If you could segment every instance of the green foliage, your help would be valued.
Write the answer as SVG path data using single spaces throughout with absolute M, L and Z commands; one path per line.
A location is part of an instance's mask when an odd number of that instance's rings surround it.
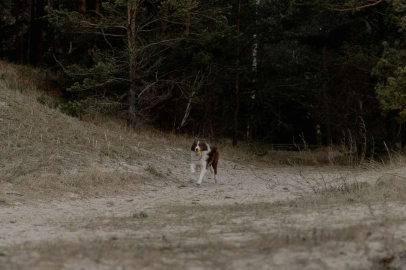
M 406 10 L 404 5 L 404 1 L 394 0 L 387 0 L 388 28 L 396 31 L 391 35 L 392 40 L 382 42 L 383 49 L 383 53 L 372 72 L 372 76 L 378 80 L 375 88 L 381 111 L 384 116 L 394 118 L 398 124 L 402 124 L 406 123 L 406 48 L 406 43 L 403 41 L 406 28 L 405 20 L 406 16 Z M 389 136 L 392 133 L 389 128 L 387 131 Z M 402 145 L 404 142 L 402 138 Z
M 392 48 L 387 47 L 384 52 L 381 58 L 376 65 L 372 73 L 379 81 L 375 88 L 381 107 L 383 115 L 386 115 L 394 110 L 397 114 L 395 119 L 400 123 L 406 123 L 406 47 L 406 43 L 396 42 Z
M 406 123 L 406 67 L 398 67 L 394 72 L 392 77 L 388 77 L 385 83 L 379 83 L 376 88 L 376 89 L 383 113 L 387 114 L 389 112 L 394 110 L 398 112 L 396 119 L 399 123 Z
M 90 113 L 95 113 L 95 112 L 103 114 L 108 114 L 113 110 L 118 107 L 119 103 L 91 98 L 86 98 L 88 99 L 70 101 L 61 104 L 60 107 L 61 112 L 74 117 L 81 117 L 86 115 Z
M 92 58 L 96 61 L 95 65 L 88 68 L 75 64 L 68 66 L 65 72 L 70 76 L 76 80 L 72 86 L 67 89 L 67 91 L 82 91 L 98 89 L 103 89 L 105 85 L 111 84 L 120 80 L 120 73 L 112 60 L 112 58 L 104 55 L 103 59 L 99 61 L 95 59 L 99 53 L 95 52 Z M 98 58 L 101 59 L 101 57 Z
M 56 99 L 50 97 L 46 95 L 42 95 L 37 98 L 38 102 L 52 109 L 57 109 L 59 108 L 62 113 L 72 116 L 77 117 L 81 117 L 91 113 L 109 114 L 119 106 L 120 103 L 103 100 L 93 98 L 89 98 L 82 100 L 70 100 L 66 102 L 62 102 Z
M 376 77 L 380 80 L 384 80 L 389 77 L 393 76 L 397 69 L 406 66 L 406 43 L 402 42 L 395 42 L 391 48 L 388 45 L 386 41 L 383 45 L 385 50 L 372 72 L 372 75 Z

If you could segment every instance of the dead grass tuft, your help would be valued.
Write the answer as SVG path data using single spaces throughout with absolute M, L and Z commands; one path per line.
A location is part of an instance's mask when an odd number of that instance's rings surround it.
M 156 168 L 151 165 L 148 165 L 145 169 L 145 171 L 152 175 L 153 175 L 160 178 L 164 177 Z
M 406 182 L 404 178 L 393 175 L 384 174 L 375 180 L 373 178 L 362 180 L 354 174 L 350 174 L 340 177 L 332 181 L 328 181 L 324 182 L 316 178 L 313 174 L 312 179 L 308 176 L 301 175 L 303 181 L 297 180 L 297 187 L 300 191 L 299 192 L 300 199 L 296 204 L 302 207 L 316 207 L 330 205 L 363 204 L 384 203 L 390 201 L 402 203 L 406 202 Z

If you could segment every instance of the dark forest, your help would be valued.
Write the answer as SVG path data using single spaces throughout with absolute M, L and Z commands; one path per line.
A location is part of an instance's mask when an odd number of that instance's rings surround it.
M 310 145 L 342 144 L 350 136 L 360 143 L 373 144 L 376 151 L 384 148 L 384 142 L 392 149 L 404 146 L 406 142 L 405 121 L 406 82 L 405 3 L 395 0 L 310 0 L 306 1 L 268 0 L 201 1 L 189 0 L 119 0 L 115 1 L 93 0 L 1 0 L 0 5 L 0 57 L 14 63 L 37 67 L 53 74 L 48 80 L 49 88 L 58 93 L 60 111 L 79 118 L 92 113 L 110 114 L 126 120 L 129 125 L 136 129 L 143 125 L 151 125 L 163 130 L 199 135 L 209 138 L 232 138 L 234 146 L 241 141 L 279 144 L 305 141 Z

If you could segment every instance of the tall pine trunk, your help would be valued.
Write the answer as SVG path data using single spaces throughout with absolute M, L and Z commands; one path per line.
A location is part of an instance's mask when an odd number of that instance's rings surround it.
M 16 63 L 19 63 L 20 61 L 20 42 L 19 23 L 19 1 L 17 0 L 15 0 L 15 10 L 14 14 L 15 18 L 15 36 L 16 34 L 15 40 L 16 56 L 15 54 L 16 60 L 15 58 Z
M 240 81 L 239 77 L 240 73 L 239 67 L 240 53 L 241 51 L 239 39 L 240 33 L 240 27 L 241 7 L 241 0 L 239 0 L 238 10 L 237 25 L 237 40 L 238 38 L 237 45 L 237 66 L 236 78 L 235 87 L 235 101 L 234 120 L 233 141 L 233 146 L 237 146 L 238 140 L 237 135 L 238 137 L 238 116 L 240 101 L 239 102 L 240 90 L 239 92 L 240 85 Z
M 191 20 L 190 10 L 188 10 L 186 15 L 185 30 L 185 34 L 188 35 L 189 35 L 190 32 Z
M 326 113 L 326 135 L 327 143 L 328 147 L 332 142 L 331 129 L 331 109 L 330 109 L 328 96 L 327 89 L 327 84 L 326 80 L 323 84 L 323 97 Z M 322 52 L 322 60 L 323 72 L 327 72 L 327 62 L 326 47 L 323 47 Z
M 234 121 L 233 140 L 233 146 L 237 146 L 238 141 L 237 137 L 238 133 L 238 121 L 239 103 L 239 74 L 238 72 L 236 76 L 235 93 L 235 104 L 234 117 Z
M 85 13 L 86 11 L 86 0 L 76 0 L 76 10 L 80 13 Z
M 29 35 L 28 54 L 28 62 L 31 63 L 35 61 L 34 57 L 35 51 L 33 54 L 34 47 L 35 33 L 34 34 L 35 24 L 35 0 L 31 0 L 30 22 L 29 31 Z
M 96 12 L 100 12 L 100 1 L 98 0 L 94 0 L 94 9 Z
M 31 0 L 31 12 L 30 31 L 29 54 L 29 61 L 31 65 L 37 66 L 41 66 L 43 58 L 43 36 L 44 4 L 44 0 Z
M 137 11 L 137 5 L 133 3 L 127 5 L 127 17 L 128 23 L 127 30 L 127 34 L 129 50 L 129 70 L 130 88 L 129 111 L 129 125 L 136 129 L 137 121 L 137 98 L 136 75 L 136 68 L 137 68 L 135 47 L 136 37 L 136 26 L 135 22 Z
M 247 130 L 246 135 L 248 140 L 252 139 L 253 137 L 253 132 L 254 126 L 253 128 L 254 116 L 254 106 L 256 95 L 256 82 L 257 78 L 258 52 L 258 44 L 257 27 L 258 8 L 260 4 L 260 0 L 255 0 L 255 31 L 253 37 L 254 42 L 252 52 L 252 69 L 253 77 L 252 81 L 253 87 L 253 92 L 251 96 L 250 94 L 250 116 L 247 122 Z

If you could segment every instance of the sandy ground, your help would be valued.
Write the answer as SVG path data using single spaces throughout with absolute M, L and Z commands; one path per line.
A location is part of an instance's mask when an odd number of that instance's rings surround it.
M 98 217 L 129 217 L 135 212 L 141 212 L 152 213 L 164 208 L 168 209 L 175 206 L 196 204 L 211 206 L 218 206 L 247 203 L 269 203 L 294 197 L 287 182 L 294 176 L 295 170 L 291 168 L 260 169 L 223 161 L 220 173 L 221 173 L 220 184 L 215 184 L 211 172 L 206 173 L 202 186 L 195 185 L 199 172 L 191 176 L 188 165 L 184 169 L 184 173 L 173 171 L 171 180 L 152 180 L 151 183 L 143 182 L 139 188 L 129 191 L 132 195 L 86 199 L 79 199 L 77 194 L 70 193 L 60 199 L 55 199 L 45 202 L 24 201 L 24 195 L 18 192 L 14 192 L 11 185 L 5 190 L 9 197 L 14 197 L 13 203 L 0 205 L 0 214 L 2 218 L 0 222 L 0 246 L 4 247 L 29 241 L 41 241 L 61 238 L 71 240 L 81 237 L 80 233 L 70 231 L 65 225 L 80 219 L 90 219 Z M 84 233 L 87 238 L 92 236 Z M 295 181 L 290 183 L 295 186 Z M 286 185 L 280 183 L 284 181 Z M 187 165 L 186 161 L 182 163 Z
M 355 205 L 318 208 L 299 211 L 274 207 L 280 202 L 286 202 L 297 197 L 303 189 L 303 176 L 309 178 L 321 175 L 331 181 L 349 173 L 341 170 L 322 172 L 313 168 L 294 168 L 290 167 L 270 168 L 247 166 L 223 160 L 220 167 L 221 184 L 215 184 L 212 175 L 208 172 L 201 187 L 194 184 L 198 177 L 197 173 L 192 177 L 188 171 L 187 160 L 183 160 L 172 168 L 170 180 L 165 179 L 146 181 L 123 196 L 83 199 L 72 193 L 62 197 L 44 201 L 24 199 L 25 195 L 12 191 L 12 186 L 8 186 L 9 203 L 0 204 L 0 269 L 405 269 L 406 249 L 398 248 L 405 244 L 406 226 L 403 222 L 406 206 L 401 203 L 380 204 L 371 206 Z M 390 212 L 391 216 L 403 221 L 384 226 L 370 226 L 377 223 L 377 217 Z M 355 177 L 377 180 L 365 173 Z M 389 230 L 394 240 L 389 244 L 386 235 Z

